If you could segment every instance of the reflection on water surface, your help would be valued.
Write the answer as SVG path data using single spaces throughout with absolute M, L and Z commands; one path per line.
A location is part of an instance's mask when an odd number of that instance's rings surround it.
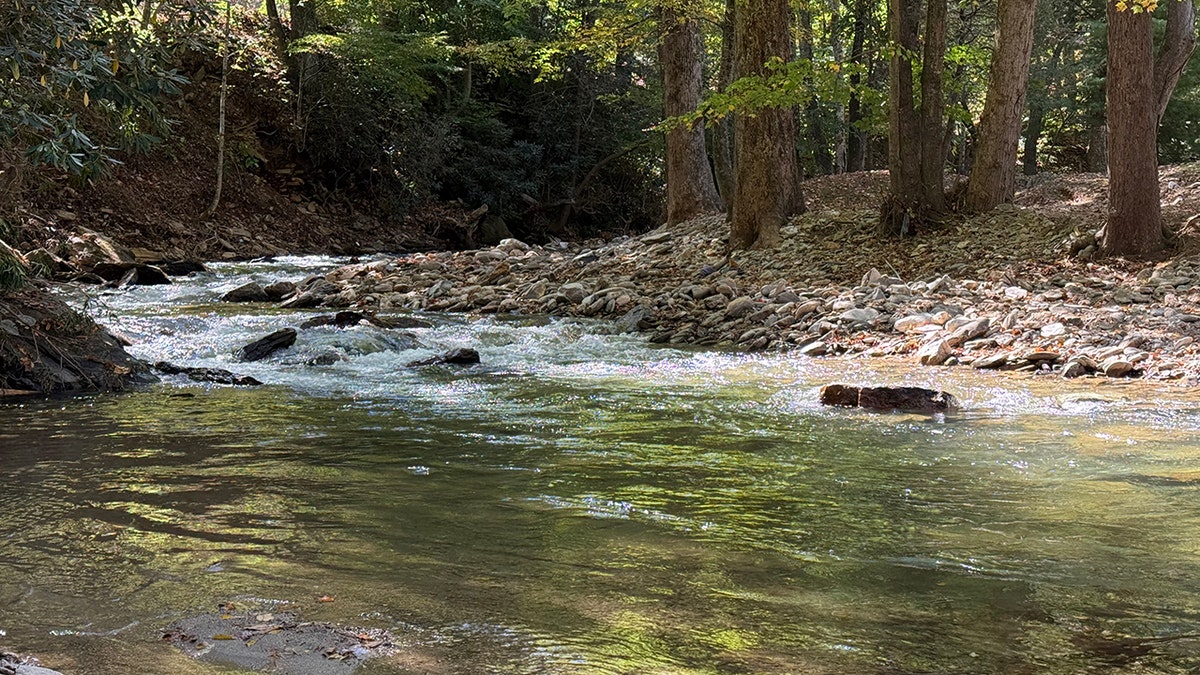
M 1200 667 L 1200 403 L 1188 393 L 1161 394 L 1146 386 L 1091 388 L 933 369 L 902 372 L 883 364 L 825 362 L 653 348 L 633 338 L 600 336 L 592 326 L 561 322 L 467 321 L 460 317 L 414 333 L 418 347 L 360 348 L 382 342 L 369 328 L 318 332 L 297 349 L 344 349 L 348 359 L 322 368 L 272 359 L 249 372 L 274 385 L 257 390 L 209 389 L 171 384 L 124 396 L 6 405 L 0 418 L 0 640 L 73 674 L 230 672 L 183 656 L 158 640 L 163 625 L 230 599 L 296 602 L 307 618 L 393 628 L 406 647 L 398 657 L 368 664 L 363 673 L 1185 673 Z M 257 308 L 212 309 L 211 297 L 249 277 L 273 278 L 299 272 L 279 266 L 237 267 L 169 289 L 141 289 L 109 300 L 143 356 L 228 368 L 232 348 L 295 317 Z M 831 380 L 937 385 L 957 392 L 971 410 L 948 420 L 824 410 L 814 405 L 816 387 Z M 469 343 L 480 347 L 485 364 L 465 370 L 403 368 L 415 356 Z

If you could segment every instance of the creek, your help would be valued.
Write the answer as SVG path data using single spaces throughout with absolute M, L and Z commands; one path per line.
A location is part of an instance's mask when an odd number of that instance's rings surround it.
M 232 369 L 268 383 L 260 388 L 207 387 L 176 378 L 131 394 L 0 404 L 0 644 L 37 655 L 69 675 L 241 672 L 187 657 L 160 639 L 164 625 L 228 602 L 294 602 L 308 619 L 393 629 L 403 649 L 396 656 L 367 662 L 360 673 L 854 673 L 1185 673 L 1200 668 L 1200 399 L 1184 389 L 1052 380 L 976 371 L 663 347 L 636 336 L 604 335 L 603 324 L 545 318 L 433 316 L 433 327 L 399 331 L 368 327 L 306 329 L 293 349 L 256 364 L 233 363 L 238 346 L 319 313 L 216 303 L 222 293 L 248 280 L 295 280 L 334 265 L 330 259 L 292 258 L 270 263 L 228 263 L 170 286 L 132 288 L 88 301 L 97 317 L 133 339 L 138 358 Z M 953 392 L 965 404 L 962 413 L 936 418 L 819 407 L 817 389 L 833 382 L 928 386 Z M 404 364 L 457 347 L 478 348 L 481 365 L 410 368 Z

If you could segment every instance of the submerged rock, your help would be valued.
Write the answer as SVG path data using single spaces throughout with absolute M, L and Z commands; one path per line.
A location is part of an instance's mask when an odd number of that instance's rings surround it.
M 63 675 L 60 672 L 39 666 L 36 659 L 21 656 L 12 652 L 0 651 L 0 675 Z
M 274 332 L 242 348 L 239 354 L 239 361 L 248 362 L 258 361 L 266 358 L 277 351 L 290 347 L 297 341 L 297 330 L 290 328 L 286 328 Z
M 422 366 L 450 364 L 457 365 L 468 365 L 480 363 L 480 355 L 476 350 L 468 348 L 458 348 L 450 351 L 444 354 L 408 363 L 408 367 L 418 367 Z
M 820 401 L 823 405 L 865 408 L 880 411 L 897 411 L 926 413 L 945 412 L 958 407 L 957 401 L 952 395 L 945 392 L 915 387 L 856 387 L 838 384 L 823 386 L 820 392 Z
M 266 671 L 288 675 L 348 675 L 358 669 L 366 660 L 395 652 L 394 639 L 389 631 L 376 628 L 348 627 L 330 623 L 302 621 L 294 614 L 256 611 L 240 612 L 226 604 L 220 612 L 181 619 L 167 627 L 162 637 L 194 658 L 232 665 L 241 670 Z
M 164 361 L 155 364 L 154 369 L 161 373 L 170 375 L 181 374 L 194 381 L 239 386 L 258 386 L 264 383 L 252 377 L 233 373 L 227 370 L 216 368 L 205 368 L 180 366 Z

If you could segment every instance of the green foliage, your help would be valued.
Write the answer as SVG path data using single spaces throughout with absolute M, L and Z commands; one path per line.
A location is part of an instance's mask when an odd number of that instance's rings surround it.
M 0 292 L 19 290 L 27 284 L 29 272 L 28 268 L 17 252 L 6 244 L 3 240 L 0 240 Z
M 0 4 L 0 78 L 4 96 L 0 103 L 0 145 L 21 151 L 31 163 L 51 166 L 83 179 L 92 178 L 114 161 L 114 150 L 146 150 L 170 129 L 160 107 L 163 97 L 178 94 L 184 78 L 165 64 L 181 42 L 172 38 L 202 25 L 209 11 L 206 4 L 187 4 L 171 8 L 170 19 L 155 30 L 139 24 L 135 2 L 94 3 L 83 0 L 14 0 Z

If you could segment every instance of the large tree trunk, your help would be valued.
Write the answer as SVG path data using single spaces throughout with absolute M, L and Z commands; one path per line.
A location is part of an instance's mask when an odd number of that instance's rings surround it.
M 694 128 L 675 127 L 666 135 L 667 222 L 672 225 L 692 218 L 703 213 L 719 210 L 720 204 L 712 172 L 708 162 L 703 127 L 697 124 Z M 692 112 L 698 107 L 703 86 L 702 75 L 703 43 L 698 21 L 664 5 L 659 12 L 660 29 L 663 36 L 659 55 L 663 82 L 665 115 L 669 118 Z
M 919 50 L 917 26 L 917 19 L 920 9 L 920 0 L 888 0 L 889 35 L 892 45 L 889 69 L 889 129 L 888 160 L 890 193 L 884 206 L 880 222 L 880 234 L 896 236 L 911 234 L 916 226 L 912 221 L 920 204 L 920 123 L 914 101 L 912 58 Z
M 921 79 L 921 185 L 924 210 L 936 214 L 946 211 L 944 184 L 946 151 L 948 144 L 945 140 L 945 106 L 942 83 L 945 64 L 947 0 L 928 0 Z
M 1114 255 L 1144 255 L 1161 249 L 1164 243 L 1162 229 L 1156 149 L 1157 112 L 1155 94 L 1152 18 L 1149 12 L 1120 11 L 1115 6 L 1116 0 L 1107 0 L 1108 38 L 1107 74 L 1107 118 L 1109 134 L 1109 210 L 1102 243 L 1102 252 Z
M 794 118 L 790 109 L 768 108 L 751 115 L 737 115 L 735 119 L 735 154 L 736 198 L 733 210 L 730 249 L 768 248 L 779 244 L 781 225 L 791 216 L 805 210 L 796 155 Z M 766 73 L 766 62 L 772 58 L 790 59 L 791 47 L 788 28 L 790 10 L 788 0 L 745 0 L 737 13 L 735 35 L 736 51 L 735 74 L 739 77 Z
M 1156 120 L 1160 125 L 1172 94 L 1197 44 L 1195 23 L 1196 19 L 1196 8 L 1192 0 L 1166 0 L 1168 4 L 1168 15 L 1163 43 L 1156 57 L 1154 65 L 1154 84 L 1156 96 Z
M 966 200 L 966 210 L 974 212 L 989 211 L 1004 202 L 1011 201 L 1015 190 L 1015 159 L 1025 105 L 1030 58 L 1032 51 L 1037 0 L 999 0 L 995 51 L 992 60 L 985 106 L 981 117 L 975 158 L 970 175 Z
M 712 141 L 712 155 L 715 175 L 720 195 L 727 213 L 732 213 L 735 196 L 735 180 L 733 156 L 733 120 L 727 116 L 722 118 L 711 127 Z M 734 25 L 736 14 L 736 0 L 726 0 L 725 16 L 722 25 L 720 62 L 718 68 L 717 91 L 724 91 L 732 81 L 734 62 Z
M 847 124 L 849 128 L 847 143 L 847 157 L 846 162 L 848 171 L 863 171 L 866 167 L 866 142 L 865 133 L 856 126 L 863 118 L 861 102 L 857 92 L 862 78 L 860 73 L 856 71 L 848 78 L 851 91 L 847 114 Z M 858 0 L 855 5 L 850 54 L 851 62 L 862 65 L 865 59 L 864 46 L 868 12 L 871 5 L 867 0 Z

